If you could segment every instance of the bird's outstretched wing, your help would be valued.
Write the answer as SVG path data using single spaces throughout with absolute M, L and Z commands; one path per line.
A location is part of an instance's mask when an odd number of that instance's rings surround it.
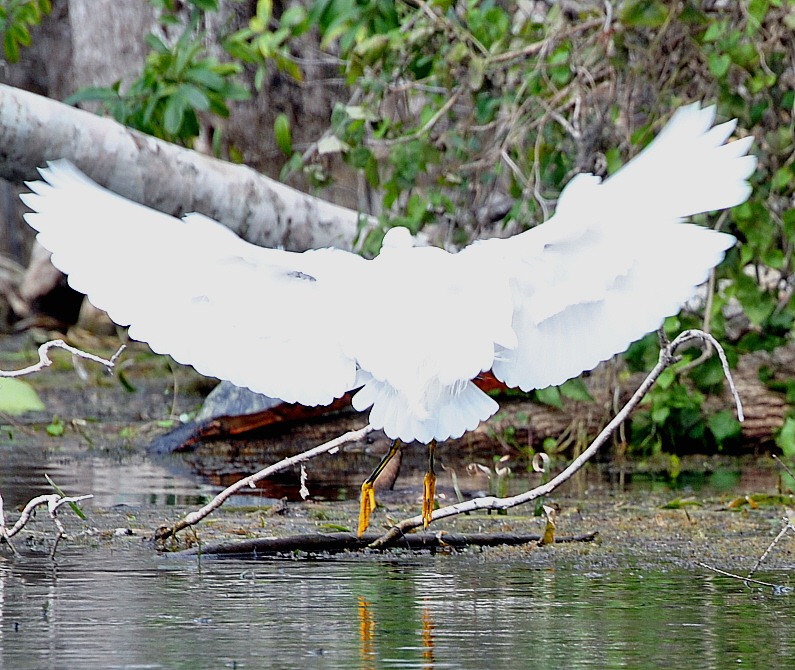
M 63 159 L 40 171 L 44 181 L 28 183 L 33 192 L 21 197 L 34 212 L 24 215 L 44 247 L 53 252 L 52 263 L 68 275 L 69 283 L 121 325 L 131 325 L 130 336 L 149 343 L 155 352 L 166 353 L 207 375 L 219 377 L 267 395 L 307 405 L 327 404 L 354 386 L 356 379 L 356 362 L 346 349 L 347 337 L 339 316 L 341 302 L 348 299 L 364 259 L 342 250 L 327 249 L 298 253 L 255 247 L 216 222 L 197 213 L 180 220 L 130 201 L 97 185 Z
M 752 137 L 725 143 L 735 126 L 734 121 L 713 126 L 714 107 L 702 109 L 696 104 L 679 109 L 658 136 L 643 152 L 604 182 L 591 175 L 578 175 L 564 188 L 554 217 L 546 223 L 510 239 L 478 242 L 461 253 L 477 256 L 482 268 L 503 268 L 509 274 L 514 307 L 512 323 L 519 345 L 510 349 L 496 346 L 493 373 L 509 385 L 527 390 L 559 384 L 626 349 L 630 343 L 660 326 L 664 318 L 676 313 L 736 240 L 731 236 L 682 221 L 696 213 L 732 207 L 746 200 L 751 190 L 747 180 L 755 167 L 755 157 L 747 155 Z

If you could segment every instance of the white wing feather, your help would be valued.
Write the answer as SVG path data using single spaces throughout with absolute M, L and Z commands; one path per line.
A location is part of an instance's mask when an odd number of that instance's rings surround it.
M 507 240 L 490 240 L 473 245 L 461 253 L 478 256 L 484 267 L 505 267 L 510 277 L 514 307 L 512 325 L 519 342 L 515 348 L 496 347 L 493 373 L 507 384 L 527 390 L 559 384 L 626 349 L 635 340 L 660 326 L 665 317 L 675 314 L 735 241 L 732 236 L 682 222 L 695 213 L 735 206 L 749 197 L 750 189 L 747 179 L 755 168 L 755 157 L 747 155 L 751 137 L 724 144 L 736 124 L 729 122 L 711 128 L 715 109 L 693 105 L 679 109 L 661 133 L 642 153 L 604 182 L 591 175 L 577 175 L 562 192 L 555 216 L 545 224 Z
M 339 318 L 334 306 L 351 294 L 351 276 L 364 259 L 335 248 L 299 253 L 260 248 L 245 242 L 221 225 L 202 215 L 188 215 L 183 221 L 132 202 L 98 186 L 66 161 L 55 161 L 40 172 L 45 180 L 28 184 L 34 193 L 23 195 L 24 202 L 35 212 L 25 215 L 42 245 L 53 252 L 53 264 L 68 275 L 69 283 L 121 325 L 131 325 L 130 336 L 149 343 L 156 352 L 171 354 L 178 362 L 189 363 L 204 374 L 227 379 L 240 386 L 288 401 L 310 405 L 327 404 L 354 386 L 356 373 L 355 359 L 347 353 L 345 331 L 328 327 Z

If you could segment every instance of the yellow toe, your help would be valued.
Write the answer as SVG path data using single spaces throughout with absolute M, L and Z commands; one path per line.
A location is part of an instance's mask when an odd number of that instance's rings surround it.
M 425 530 L 429 526 L 435 506 L 435 496 L 436 476 L 432 471 L 425 474 L 424 483 L 423 502 L 422 511 L 423 523 Z
M 362 484 L 361 492 L 359 521 L 357 534 L 360 538 L 369 526 L 371 513 L 375 510 L 377 505 L 373 485 L 373 484 L 367 481 Z

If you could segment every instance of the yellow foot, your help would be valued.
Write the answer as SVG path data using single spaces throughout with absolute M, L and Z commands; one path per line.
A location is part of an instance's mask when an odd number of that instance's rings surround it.
M 369 526 L 370 516 L 377 506 L 373 485 L 370 481 L 366 481 L 362 484 L 361 491 L 360 508 L 359 521 L 357 534 L 360 538 Z
M 436 476 L 432 471 L 425 474 L 424 483 L 423 502 L 422 509 L 423 525 L 425 529 L 429 526 L 435 506 L 435 498 Z

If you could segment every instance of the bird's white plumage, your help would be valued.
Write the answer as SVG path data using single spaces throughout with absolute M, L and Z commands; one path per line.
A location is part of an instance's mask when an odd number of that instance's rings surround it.
M 407 229 L 389 230 L 379 256 L 370 261 L 334 248 L 298 253 L 254 247 L 207 217 L 193 214 L 181 221 L 129 201 L 96 185 L 65 160 L 51 163 L 23 200 L 34 212 L 25 216 L 70 282 L 121 325 L 130 325 L 131 336 L 203 372 L 287 401 L 310 405 L 325 404 L 355 388 L 354 408 L 370 411 L 370 422 L 393 438 L 426 442 L 460 436 L 496 412 L 497 404 L 470 381 L 489 368 L 508 385 L 529 389 L 561 383 L 621 351 L 679 309 L 735 240 L 731 236 L 682 222 L 695 213 L 734 206 L 748 198 L 755 159 L 747 155 L 751 138 L 726 143 L 735 122 L 712 126 L 715 109 L 692 105 L 680 109 L 647 149 L 605 182 L 591 175 L 577 175 L 562 192 L 555 217 L 543 225 L 509 239 L 477 242 L 456 255 L 431 247 L 414 247 Z

